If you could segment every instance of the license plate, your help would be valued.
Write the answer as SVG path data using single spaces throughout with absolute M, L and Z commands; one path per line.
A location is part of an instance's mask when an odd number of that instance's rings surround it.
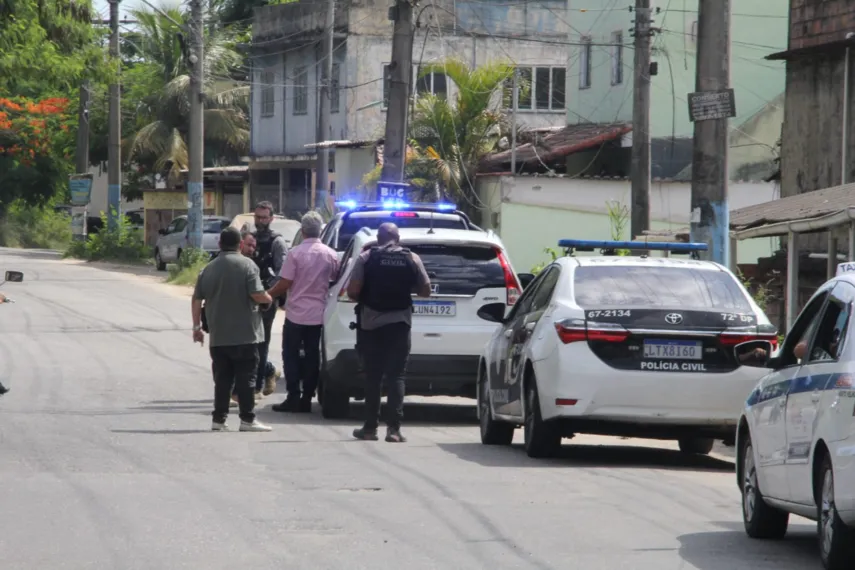
M 653 359 L 702 360 L 703 347 L 701 342 L 695 341 L 665 340 L 644 340 L 644 358 Z
M 420 316 L 456 316 L 456 302 L 425 301 L 416 301 L 414 303 L 413 314 Z

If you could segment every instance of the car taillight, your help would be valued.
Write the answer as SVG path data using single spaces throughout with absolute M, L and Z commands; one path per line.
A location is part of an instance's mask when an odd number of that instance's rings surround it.
M 582 341 L 594 341 L 619 343 L 625 341 L 629 336 L 629 332 L 619 325 L 608 323 L 587 323 L 582 319 L 566 319 L 555 323 L 555 328 L 560 340 L 565 344 Z
M 772 334 L 760 334 L 745 332 L 724 332 L 719 335 L 719 340 L 721 344 L 729 347 L 738 345 L 746 342 L 757 341 L 767 341 L 771 343 L 774 349 L 777 349 L 778 340 L 776 335 Z
M 496 252 L 504 273 L 506 291 L 507 293 L 507 305 L 511 306 L 515 304 L 521 294 L 521 286 L 512 270 L 508 261 L 503 251 L 497 249 Z

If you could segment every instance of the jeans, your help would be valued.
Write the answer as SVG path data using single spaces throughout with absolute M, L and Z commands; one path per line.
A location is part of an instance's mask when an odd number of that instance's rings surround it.
M 404 379 L 411 346 L 411 326 L 402 322 L 382 326 L 376 329 L 362 331 L 363 358 L 366 376 L 365 393 L 365 417 L 364 430 L 375 431 L 379 423 L 381 394 L 384 378 L 387 386 L 387 425 L 390 429 L 399 430 L 403 416 L 403 405 L 405 390 Z
M 302 378 L 302 398 L 311 401 L 317 388 L 320 366 L 320 341 L 322 325 L 302 325 L 291 322 L 286 318 L 283 330 L 283 363 L 285 371 L 286 385 L 289 399 L 299 398 L 301 392 L 300 385 Z M 301 360 L 300 349 L 304 351 L 305 357 Z
M 255 418 L 254 410 L 255 404 L 254 386 L 258 363 L 258 353 L 256 344 L 233 346 L 210 346 L 210 351 L 215 388 L 213 420 L 218 423 L 224 423 L 228 415 L 232 391 L 238 396 L 240 420 L 252 423 Z
M 262 312 L 262 317 L 265 341 L 257 346 L 258 350 L 259 361 L 255 383 L 255 391 L 257 392 L 262 390 L 266 378 L 269 374 L 268 359 L 272 328 L 277 313 L 276 302 L 268 311 Z

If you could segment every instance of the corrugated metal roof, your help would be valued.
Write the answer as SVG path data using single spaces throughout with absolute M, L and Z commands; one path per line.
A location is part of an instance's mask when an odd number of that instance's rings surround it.
M 529 143 L 518 146 L 516 150 L 517 168 L 527 165 L 534 165 L 559 159 L 574 153 L 601 145 L 618 139 L 632 130 L 631 125 L 623 123 L 615 124 L 586 124 L 570 125 L 556 132 L 542 137 L 535 143 Z M 507 170 L 511 160 L 512 150 L 505 150 L 488 156 L 481 160 L 480 171 L 498 171 Z
M 781 222 L 797 221 L 832 214 L 855 207 L 855 183 L 799 194 L 731 211 L 730 216 L 730 229 L 739 230 Z

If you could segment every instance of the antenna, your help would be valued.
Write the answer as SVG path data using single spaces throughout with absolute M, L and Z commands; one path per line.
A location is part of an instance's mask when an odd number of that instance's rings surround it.
M 435 233 L 434 230 L 433 226 L 434 218 L 434 214 L 432 210 L 430 213 L 430 225 L 429 229 L 427 233 L 430 235 Z

